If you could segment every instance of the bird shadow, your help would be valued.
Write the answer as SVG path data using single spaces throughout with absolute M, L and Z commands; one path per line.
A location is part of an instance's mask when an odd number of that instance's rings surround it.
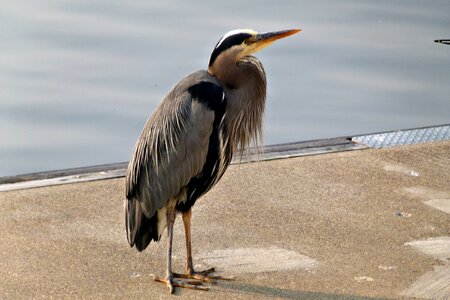
M 260 295 L 268 297 L 273 297 L 285 299 L 312 299 L 335 300 L 363 300 L 386 299 L 384 298 L 363 297 L 359 296 L 343 295 L 331 294 L 319 292 L 300 291 L 294 290 L 277 288 L 273 287 L 250 284 L 246 284 L 235 282 L 221 282 L 217 285 L 225 289 L 234 291 L 238 293 L 243 293 L 247 294 Z

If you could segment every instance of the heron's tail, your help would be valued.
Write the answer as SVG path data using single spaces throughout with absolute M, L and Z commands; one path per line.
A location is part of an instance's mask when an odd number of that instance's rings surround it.
M 137 251 L 142 251 L 148 246 L 152 239 L 158 240 L 157 225 L 157 213 L 150 219 L 145 216 L 141 208 L 140 202 L 135 198 L 130 199 L 126 200 L 125 207 L 125 221 L 127 237 L 128 242 L 131 247 L 136 246 Z

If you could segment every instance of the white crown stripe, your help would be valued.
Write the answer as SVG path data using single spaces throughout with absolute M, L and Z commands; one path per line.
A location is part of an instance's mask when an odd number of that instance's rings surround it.
M 254 30 L 250 29 L 237 29 L 228 32 L 223 36 L 217 44 L 215 48 L 218 48 L 222 43 L 225 40 L 229 37 L 233 35 L 239 34 L 241 33 L 245 33 L 252 34 L 252 35 L 256 33 Z

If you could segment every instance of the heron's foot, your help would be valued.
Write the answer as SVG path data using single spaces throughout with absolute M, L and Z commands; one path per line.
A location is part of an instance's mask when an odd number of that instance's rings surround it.
M 189 271 L 185 274 L 173 273 L 174 277 L 179 278 L 194 280 L 196 280 L 200 282 L 208 282 L 215 283 L 216 280 L 234 280 L 234 277 L 226 277 L 215 275 L 211 275 L 209 274 L 215 272 L 215 268 L 211 268 L 206 270 L 200 271 Z
M 197 290 L 208 291 L 210 287 L 202 286 L 202 281 L 194 279 L 179 280 L 173 277 L 177 277 L 176 275 L 164 278 L 160 278 L 157 276 L 153 274 L 150 275 L 154 280 L 158 282 L 165 283 L 168 288 L 170 293 L 173 294 L 174 292 L 174 287 L 178 287 L 192 289 Z

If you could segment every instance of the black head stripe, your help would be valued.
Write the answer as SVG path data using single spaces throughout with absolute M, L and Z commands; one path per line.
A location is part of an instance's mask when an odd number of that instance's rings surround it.
M 240 33 L 232 35 L 231 35 L 224 39 L 222 38 L 216 45 L 212 53 L 210 58 L 209 65 L 210 66 L 214 63 L 215 59 L 219 56 L 219 54 L 233 46 L 242 44 L 246 39 L 252 36 L 250 33 Z

